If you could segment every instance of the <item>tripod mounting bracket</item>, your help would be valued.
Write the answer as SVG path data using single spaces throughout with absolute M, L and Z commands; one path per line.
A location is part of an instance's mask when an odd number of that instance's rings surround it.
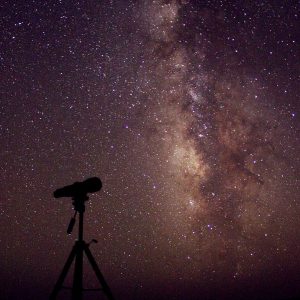
M 80 212 L 84 212 L 85 210 L 85 205 L 84 203 L 89 200 L 89 197 L 85 194 L 81 195 L 77 195 L 72 198 L 73 202 L 72 203 L 74 207 L 74 209 L 80 213 Z

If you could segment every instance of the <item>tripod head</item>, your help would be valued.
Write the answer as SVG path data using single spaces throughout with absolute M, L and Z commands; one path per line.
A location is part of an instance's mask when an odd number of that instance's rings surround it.
M 74 207 L 74 209 L 75 211 L 81 213 L 79 212 L 84 212 L 85 210 L 85 201 L 89 200 L 89 197 L 86 195 L 84 195 L 79 197 L 77 196 L 72 198 L 73 202 L 72 203 Z
M 66 186 L 65 186 L 54 191 L 53 195 L 55 198 L 68 197 L 72 197 L 73 203 L 75 210 L 79 212 L 82 210 L 84 211 L 84 202 L 88 200 L 89 198 L 86 194 L 91 193 L 97 192 L 102 188 L 102 184 L 101 180 L 97 177 L 91 177 L 82 182 L 76 182 L 70 185 Z
M 89 178 L 82 182 L 76 182 L 72 184 L 58 189 L 54 191 L 53 195 L 55 198 L 68 197 L 72 197 L 73 202 L 72 203 L 74 207 L 75 212 L 74 217 L 72 217 L 68 227 L 67 232 L 69 235 L 72 231 L 75 223 L 77 212 L 79 212 L 80 218 L 79 231 L 79 235 L 82 239 L 83 231 L 83 214 L 85 210 L 85 201 L 89 200 L 88 193 L 92 193 L 97 192 L 102 188 L 102 184 L 101 180 L 97 177 L 93 177 Z

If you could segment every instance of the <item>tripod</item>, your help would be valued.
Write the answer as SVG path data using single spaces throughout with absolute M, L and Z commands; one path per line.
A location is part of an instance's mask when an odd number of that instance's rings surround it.
M 78 239 L 75 243 L 64 266 L 62 271 L 59 277 L 49 298 L 49 300 L 55 300 L 60 290 L 64 288 L 67 289 L 71 289 L 62 286 L 65 279 L 74 259 L 75 259 L 75 264 L 73 280 L 72 293 L 72 300 L 83 300 L 83 291 L 103 291 L 103 292 L 109 300 L 114 300 L 112 293 L 101 272 L 89 248 L 89 244 L 86 243 L 83 239 L 83 217 L 85 209 L 84 202 L 89 199 L 85 193 L 81 195 L 73 197 L 73 204 L 76 212 L 74 216 L 71 220 L 67 232 L 71 234 L 75 222 L 75 218 L 78 211 L 79 215 L 79 226 Z M 85 253 L 102 287 L 98 289 L 83 289 L 83 254 Z

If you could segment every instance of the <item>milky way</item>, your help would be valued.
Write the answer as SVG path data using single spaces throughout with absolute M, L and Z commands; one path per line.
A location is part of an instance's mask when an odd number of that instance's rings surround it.
M 4 299 L 47 299 L 75 237 L 66 235 L 65 227 L 72 213 L 70 200 L 53 200 L 52 193 L 55 188 L 92 176 L 99 176 L 103 182 L 103 191 L 92 196 L 87 205 L 86 237 L 99 239 L 99 244 L 90 246 L 117 299 L 250 299 L 267 298 L 282 299 L 299 293 L 299 210 L 299 66 L 299 5 L 257 1 L 245 4 L 235 1 L 228 2 L 170 1 L 110 1 L 88 5 L 82 3 L 4 4 L 1 59 L 4 76 L 1 80 L 1 232 L 1 278 L 6 286 L 3 290 Z M 85 278 L 89 285 L 96 286 L 94 275 L 88 268 Z
M 175 227 L 180 239 L 169 243 L 175 254 L 179 249 L 173 245 L 182 242 L 182 236 L 186 239 L 184 246 L 187 259 L 194 260 L 195 272 L 208 268 L 210 276 L 221 273 L 229 278 L 235 278 L 260 274 L 287 248 L 286 244 L 297 236 L 289 228 L 297 225 L 279 225 L 279 220 L 297 220 L 296 211 L 292 208 L 295 204 L 295 179 L 296 173 L 291 160 L 285 153 L 285 145 L 290 144 L 292 131 L 284 122 L 284 117 L 273 109 L 274 103 L 259 79 L 250 75 L 251 65 L 239 67 L 240 61 L 234 56 L 235 51 L 226 47 L 224 37 L 220 36 L 226 29 L 214 32 L 218 44 L 214 46 L 222 58 L 220 62 L 209 55 L 211 38 L 200 30 L 193 36 L 187 36 L 185 28 L 193 25 L 180 21 L 179 11 L 185 7 L 174 2 L 163 5 L 158 2 L 145 7 L 145 13 L 149 18 L 146 25 L 149 35 L 149 64 L 145 69 L 146 91 L 153 100 L 153 110 L 156 116 L 154 140 L 161 143 L 163 148 L 162 153 L 166 163 L 166 184 L 172 186 L 173 194 L 168 198 L 164 213 L 172 211 L 167 228 L 171 237 Z M 195 17 L 202 26 L 226 26 L 219 12 L 203 10 Z M 293 186 L 294 192 L 286 190 L 287 185 Z

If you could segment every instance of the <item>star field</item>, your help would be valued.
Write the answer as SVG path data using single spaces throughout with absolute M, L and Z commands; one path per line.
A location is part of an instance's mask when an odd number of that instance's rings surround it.
M 299 187 L 299 52 L 299 3 L 274 1 L 165 1 L 58 1 L 2 2 L 1 7 L 1 47 L 0 114 L 1 172 L 0 219 L 1 299 L 47 299 L 76 237 L 76 230 L 68 237 L 66 229 L 73 212 L 71 198 L 53 199 L 54 189 L 98 175 L 104 184 L 100 193 L 91 194 L 86 206 L 85 223 L 85 240 L 97 239 L 99 243 L 91 245 L 91 250 L 117 299 L 282 299 L 299 296 L 299 228 L 300 224 Z M 86 265 L 84 281 L 88 287 L 98 286 L 94 274 Z M 61 299 L 66 299 L 69 292 L 61 292 Z M 72 275 L 66 281 L 71 286 Z M 86 299 L 94 299 L 90 293 Z

